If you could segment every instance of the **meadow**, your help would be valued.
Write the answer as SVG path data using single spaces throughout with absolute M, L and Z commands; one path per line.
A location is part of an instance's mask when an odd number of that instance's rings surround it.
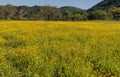
M 93 21 L 73 22 L 67 22 L 57 21 L 59 22 L 51 21 L 0 21 L 0 77 L 120 77 L 120 22 L 114 21 Z

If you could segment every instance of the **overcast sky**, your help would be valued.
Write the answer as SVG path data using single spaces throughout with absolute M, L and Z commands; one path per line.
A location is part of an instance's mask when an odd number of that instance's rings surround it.
M 73 6 L 78 7 L 83 9 L 87 9 L 91 7 L 101 1 L 103 0 L 0 0 L 0 4 L 4 5 L 8 4 L 19 5 L 17 6 L 21 5 L 25 5 L 29 6 L 40 5 L 40 6 L 45 5 L 50 5 L 59 7 L 66 6 Z

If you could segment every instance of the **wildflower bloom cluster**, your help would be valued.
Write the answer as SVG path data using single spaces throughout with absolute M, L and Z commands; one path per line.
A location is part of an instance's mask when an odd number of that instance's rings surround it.
M 0 24 L 0 77 L 113 77 L 119 77 L 120 75 L 120 22 L 99 21 L 75 22 L 63 22 L 59 21 L 57 22 L 49 21 L 51 22 L 43 21 L 1 21 Z

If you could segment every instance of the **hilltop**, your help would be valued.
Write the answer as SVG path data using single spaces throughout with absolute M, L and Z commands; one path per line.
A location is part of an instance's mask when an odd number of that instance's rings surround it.
M 91 8 L 88 10 L 105 10 L 115 7 L 119 8 L 120 6 L 120 0 L 104 0 L 102 1 Z

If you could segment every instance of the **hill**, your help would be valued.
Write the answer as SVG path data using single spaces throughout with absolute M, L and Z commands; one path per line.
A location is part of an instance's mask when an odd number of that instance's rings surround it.
M 97 10 L 106 10 L 114 7 L 118 7 L 116 8 L 120 7 L 120 0 L 104 0 L 102 1 L 96 5 L 89 9 L 90 11 Z
M 15 6 L 8 4 L 10 5 L 0 5 L 0 19 L 3 20 L 12 20 L 10 19 L 15 20 L 64 20 L 62 19 L 67 20 L 71 20 L 71 16 L 73 16 L 77 14 L 85 14 L 84 12 L 86 11 L 79 8 L 70 6 L 67 6 L 59 8 L 51 6 L 31 6 L 33 7 L 25 6 Z
M 120 0 L 104 0 L 102 1 L 96 5 L 91 8 L 87 10 L 84 10 L 76 7 L 70 6 L 66 6 L 58 8 L 59 7 L 49 6 L 30 6 L 32 7 L 26 6 L 19 6 L 9 5 L 11 4 L 7 5 L 0 5 L 0 20 L 56 20 L 71 21 L 75 21 L 92 20 L 107 20 L 105 19 L 114 20 L 120 20 Z

